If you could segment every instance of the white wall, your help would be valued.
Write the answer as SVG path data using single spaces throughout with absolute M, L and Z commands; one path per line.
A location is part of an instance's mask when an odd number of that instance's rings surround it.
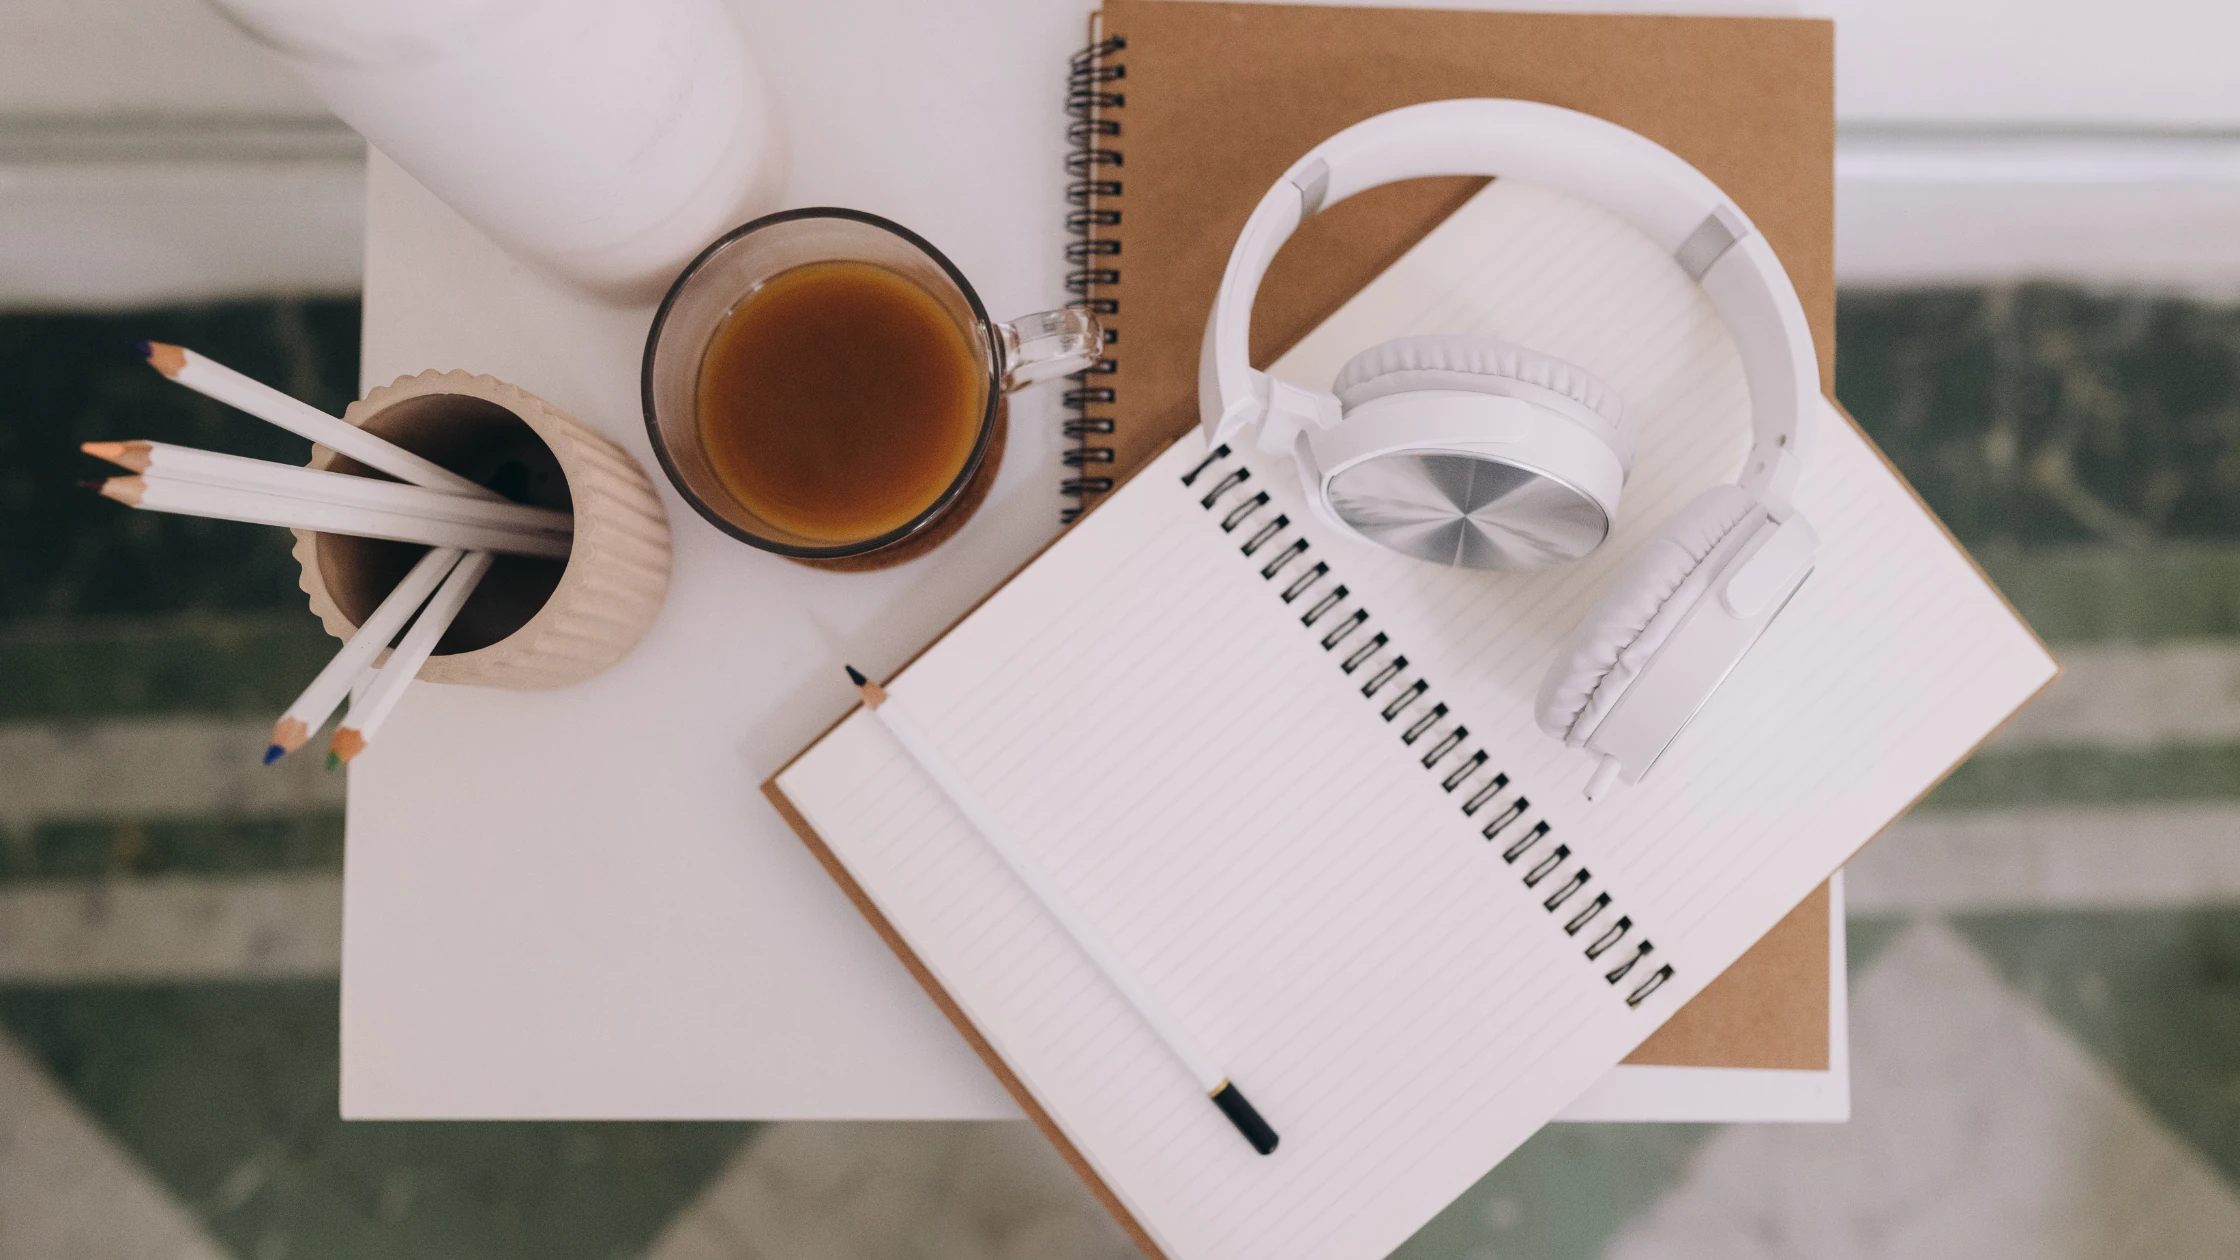
M 0 306 L 112 306 L 282 292 L 352 292 L 358 286 L 363 230 L 363 146 L 275 63 L 201 0 L 0 0 Z
M 325 116 L 325 110 L 244 36 L 201 0 L 0 0 L 0 116 L 94 115 Z
M 2211 0 L 1808 0 L 1805 9 L 1837 20 L 1838 171 L 1837 262 L 1840 278 L 1853 286 L 1992 281 L 2045 277 L 2229 298 L 2240 288 L 2240 4 Z
M 2240 129 L 2240 5 L 2227 0 L 1805 0 L 1800 9 L 1838 22 L 1838 116 L 1846 124 L 1908 124 L 1947 127 L 2011 126 L 2176 129 Z

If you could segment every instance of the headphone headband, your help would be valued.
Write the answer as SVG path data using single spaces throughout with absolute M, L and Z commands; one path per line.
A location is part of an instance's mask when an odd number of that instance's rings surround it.
M 1442 174 L 1507 177 L 1551 185 L 1618 213 L 1674 257 L 1702 287 L 1734 337 L 1749 387 L 1755 440 L 1741 484 L 1761 497 L 1785 500 L 1796 471 L 1801 419 L 1820 398 L 1820 381 L 1809 326 L 1784 268 L 1749 221 L 1706 176 L 1657 143 L 1608 121 L 1556 106 L 1516 100 L 1463 99 L 1408 106 L 1365 120 L 1337 133 L 1305 155 L 1262 197 L 1233 250 L 1208 324 L 1201 377 L 1201 416 L 1211 438 L 1219 441 L 1281 409 L 1302 427 L 1316 422 L 1293 400 L 1279 407 L 1271 379 L 1248 365 L 1251 306 L 1272 259 L 1305 218 L 1370 187 Z

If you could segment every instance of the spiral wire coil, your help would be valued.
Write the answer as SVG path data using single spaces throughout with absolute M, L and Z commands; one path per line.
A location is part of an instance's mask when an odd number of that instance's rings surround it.
M 1530 799 L 1508 773 L 1492 766 L 1488 750 L 1471 744 L 1469 731 L 1382 629 L 1371 627 L 1372 615 L 1323 559 L 1310 559 L 1311 543 L 1254 483 L 1253 470 L 1222 443 L 1180 478 L 1183 486 L 1205 491 L 1197 500 L 1258 570 L 1284 604 L 1301 608 L 1300 620 L 1346 676 L 1363 678 L 1359 691 L 1418 759 L 1456 804 L 1550 915 L 1568 912 L 1561 931 L 1584 942 L 1583 953 L 1613 988 L 1633 980 L 1624 1002 L 1636 1008 L 1671 979 L 1675 968 L 1655 957 L 1656 946 L 1643 935 L 1624 948 L 1637 925 L 1629 915 L 1614 912 L 1611 892 L 1593 887 L 1594 875 L 1567 845 L 1552 839 L 1552 822 L 1536 816 Z
M 1121 121 L 1114 115 L 1125 106 L 1125 65 L 1112 59 L 1127 47 L 1124 37 L 1099 38 L 1070 59 L 1067 94 L 1069 201 L 1066 286 L 1078 305 L 1095 314 L 1106 326 L 1105 343 L 1109 349 L 1119 338 L 1112 319 L 1120 313 L 1118 299 L 1110 293 L 1120 282 L 1121 241 L 1108 231 L 1119 227 L 1123 153 L 1114 145 L 1121 134 Z M 1094 440 L 1114 432 L 1115 389 L 1101 379 L 1115 373 L 1117 363 L 1109 354 L 1072 376 L 1063 400 L 1070 413 L 1063 431 L 1072 444 L 1062 457 L 1068 471 L 1060 492 L 1071 502 L 1063 508 L 1062 519 L 1070 523 L 1086 509 L 1091 498 L 1114 488 L 1108 467 L 1114 462 L 1114 448 Z

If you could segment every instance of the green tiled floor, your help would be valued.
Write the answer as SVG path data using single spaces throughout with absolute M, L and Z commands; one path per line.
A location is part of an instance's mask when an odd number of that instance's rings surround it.
M 125 512 L 73 484 L 116 471 L 76 450 L 86 440 L 146 438 L 212 448 L 242 455 L 303 462 L 308 443 L 173 384 L 145 365 L 129 344 L 136 338 L 191 344 L 234 367 L 335 412 L 356 396 L 358 313 L 355 302 L 248 303 L 128 314 L 0 317 L 0 538 L 0 625 L 11 629 L 23 619 L 261 613 L 298 606 L 286 533 L 260 527 L 159 514 Z
M 283 546 L 277 555 L 259 555 L 254 564 L 278 567 L 289 583 L 285 591 L 260 590 L 264 598 L 285 601 L 270 612 L 209 614 L 195 612 L 89 618 L 50 616 L 0 623 L 0 722 L 181 713 L 204 715 L 268 715 L 286 706 L 333 652 L 333 640 L 307 614 L 292 579 L 294 565 Z M 245 534 L 235 545 L 245 550 L 269 551 L 279 539 Z M 100 501 L 97 511 L 114 514 L 117 506 Z M 110 524 L 97 516 L 93 528 Z
M 2067 747 L 2043 748 L 2014 754 L 1988 750 L 1961 767 L 1932 793 L 1935 807 L 1954 808 L 2022 803 L 2113 803 L 2192 799 L 2227 799 L 2240 797 L 2240 744 L 2207 744 L 2133 750 Z
M 2011 914 L 1963 917 L 1958 925 L 2017 989 L 2031 996 L 2138 1092 L 2162 1120 L 2240 1185 L 2240 907 L 2156 913 Z
M 2052 285 L 2017 288 L 1845 296 L 1839 304 L 1837 393 L 1954 531 L 1972 547 L 2240 539 L 2240 448 L 2235 445 L 2235 407 L 2240 405 L 2240 314 L 2228 307 L 2176 300 L 2102 295 Z
M 152 984 L 0 982 L 0 1030 L 224 1248 L 245 1260 L 297 1257 L 599 1257 L 640 1255 L 709 1188 L 741 1177 L 768 1217 L 775 1186 L 838 1196 L 831 1177 L 752 1169 L 758 1129 L 730 1124 L 344 1124 L 336 1118 L 336 986 L 330 978 Z M 1843 297 L 1837 391 L 2032 622 L 2057 646 L 2192 643 L 2240 654 L 2240 309 L 2028 287 Z M 338 411 L 354 390 L 357 317 L 353 304 L 281 302 L 111 315 L 0 316 L 0 740 L 10 731 L 84 732 L 179 718 L 261 720 L 294 694 L 331 648 L 306 611 L 279 531 L 126 512 L 71 485 L 103 469 L 74 450 L 81 439 L 147 436 L 297 460 L 305 444 L 161 381 L 123 347 L 132 336 L 181 341 Z M 1854 976 L 1867 976 L 1926 920 L 1946 923 L 2230 1188 L 2240 1173 L 2240 906 L 2175 906 L 1860 918 L 1851 930 Z M 1547 1130 L 1407 1244 L 1409 1260 L 1569 1260 L 1603 1255 L 1653 1220 L 1727 1131 L 1701 1126 L 1580 1127 Z M 341 868 L 341 819 L 328 805 L 270 814 L 119 815 L 92 804 L 57 818 L 12 811 L 0 783 L 0 894 L 275 875 L 331 879 Z M 2228 736 L 1997 747 L 1953 777 L 1927 809 L 2097 818 L 2172 806 L 2220 809 L 2240 798 L 2240 717 Z M 724 1256 L 854 1256 L 836 1219 L 824 1248 L 759 1251 L 747 1225 Z M 879 1255 L 995 1254 L 928 1243 Z
M 1595 1257 L 1629 1217 L 1650 1205 L 1678 1177 L 1687 1157 L 1713 1129 L 1700 1125 L 1568 1125 L 1545 1128 L 1396 1252 L 1396 1260 L 1452 1260 L 1456 1257 Z
M 246 1257 L 364 1258 L 601 1260 L 634 1255 L 703 1184 L 742 1139 L 748 1126 L 733 1124 L 565 1123 L 544 1124 L 339 1122 L 334 1050 L 338 1013 L 335 986 L 323 982 L 16 991 L 0 995 L 0 1022 L 53 1076 L 205 1221 L 211 1234 Z
M 2226 543 L 2163 540 L 2147 546 L 2117 544 L 2026 544 L 1997 535 L 1984 539 L 1963 538 L 1990 577 L 2050 644 L 2115 641 L 2148 644 L 2180 639 L 2240 637 L 2240 548 Z
M 133 876 L 242 874 L 287 871 L 340 871 L 342 860 L 343 819 L 339 810 L 259 818 L 164 818 L 46 822 L 0 837 L 0 882 L 19 880 L 97 879 Z

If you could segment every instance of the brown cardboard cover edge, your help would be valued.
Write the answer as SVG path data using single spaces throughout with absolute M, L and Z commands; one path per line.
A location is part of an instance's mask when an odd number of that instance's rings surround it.
M 966 1015 L 842 863 L 782 791 L 775 775 L 760 786 L 765 796 L 861 914 L 1029 1118 L 1046 1137 L 1145 1256 L 1165 1260 L 1164 1254 Z

